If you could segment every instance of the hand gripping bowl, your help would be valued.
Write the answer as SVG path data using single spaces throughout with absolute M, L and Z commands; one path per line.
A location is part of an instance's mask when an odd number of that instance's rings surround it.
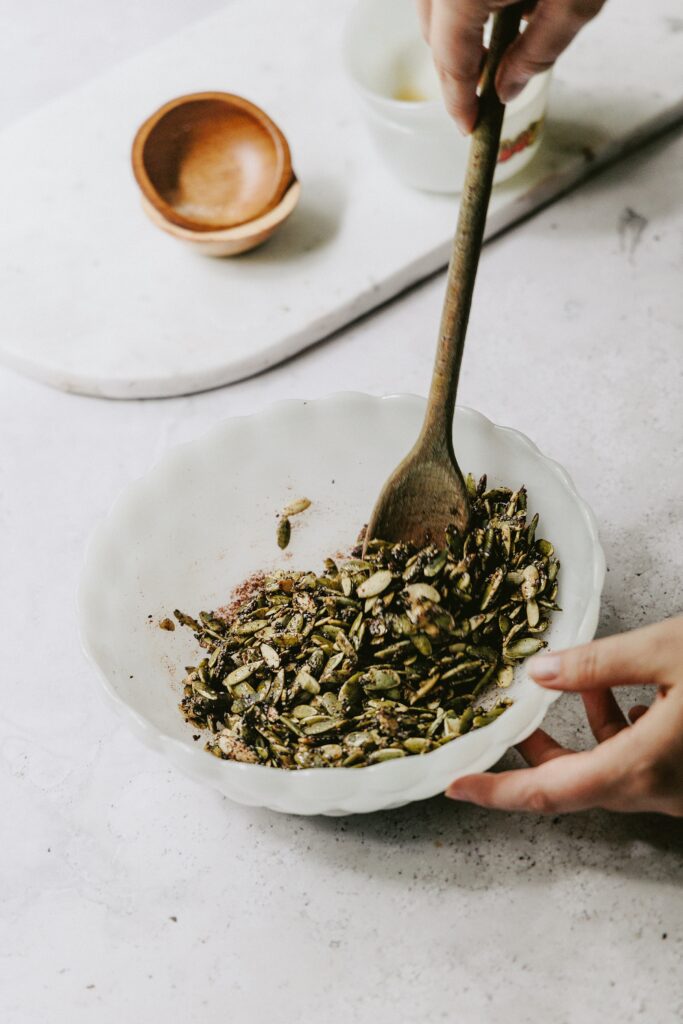
M 424 400 L 408 396 L 381 398 L 344 393 L 321 400 L 284 402 L 256 415 L 226 420 L 200 439 L 171 450 L 154 469 L 127 489 L 91 539 L 79 591 L 80 629 L 85 650 L 98 669 L 107 697 L 140 737 L 183 770 L 240 803 L 292 813 L 341 815 L 390 808 L 438 794 L 453 778 L 487 768 L 539 725 L 556 694 L 537 687 L 521 667 L 508 693 L 515 704 L 496 721 L 423 756 L 412 756 L 362 768 L 318 768 L 294 771 L 220 760 L 203 750 L 177 709 L 185 665 L 196 663 L 197 645 L 189 630 L 161 631 L 158 621 L 178 607 L 190 613 L 225 605 L 233 588 L 258 569 L 319 567 L 328 554 L 349 549 L 372 507 L 379 485 L 413 442 L 423 416 Z M 522 433 L 497 426 L 474 410 L 457 408 L 454 429 L 458 458 L 465 471 L 488 474 L 490 484 L 528 485 L 530 510 L 540 512 L 539 535 L 552 539 L 561 561 L 559 600 L 562 607 L 547 635 L 551 647 L 560 648 L 591 639 L 596 628 L 605 567 L 594 518 L 561 466 L 544 456 Z M 312 500 L 311 508 L 294 520 L 290 547 L 282 553 L 275 544 L 276 513 L 288 502 L 304 495 Z

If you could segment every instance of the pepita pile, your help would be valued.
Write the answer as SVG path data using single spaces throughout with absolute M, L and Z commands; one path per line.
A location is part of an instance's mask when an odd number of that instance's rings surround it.
M 357 547 L 349 558 L 327 558 L 323 573 L 278 571 L 262 578 L 253 594 L 226 614 L 201 612 L 197 620 L 176 610 L 177 621 L 192 629 L 206 656 L 187 670 L 181 709 L 188 723 L 212 732 L 205 748 L 220 758 L 290 769 L 333 766 L 358 767 L 427 752 L 493 721 L 513 703 L 503 693 L 512 681 L 514 665 L 546 646 L 543 636 L 556 605 L 559 563 L 548 540 L 536 539 L 537 514 L 528 522 L 526 489 L 487 488 L 486 479 L 466 479 L 472 506 L 472 523 L 465 538 L 450 529 L 445 549 L 372 541 L 364 559 Z

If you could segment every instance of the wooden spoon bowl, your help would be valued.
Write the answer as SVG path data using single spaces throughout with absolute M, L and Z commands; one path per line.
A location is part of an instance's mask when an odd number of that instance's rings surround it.
M 180 239 L 194 243 L 204 251 L 219 255 L 243 251 L 263 242 L 293 210 L 300 190 L 293 172 L 288 142 L 280 129 L 261 109 L 242 97 L 220 92 L 205 92 L 181 96 L 165 104 L 143 123 L 135 137 L 132 150 L 133 171 L 143 197 L 143 206 L 155 224 Z

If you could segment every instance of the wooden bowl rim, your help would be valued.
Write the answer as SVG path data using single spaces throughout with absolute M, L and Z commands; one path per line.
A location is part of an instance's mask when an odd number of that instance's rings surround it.
M 258 106 L 245 98 L 238 95 L 221 91 L 205 91 L 178 96 L 168 101 L 147 118 L 138 129 L 133 141 L 131 155 L 133 174 L 145 198 L 165 220 L 196 235 L 202 235 L 234 229 L 254 222 L 278 207 L 294 179 L 289 145 L 284 134 L 274 121 Z M 162 198 L 148 176 L 144 161 L 144 148 L 153 130 L 169 112 L 186 104 L 206 100 L 216 100 L 247 114 L 265 128 L 273 141 L 277 158 L 276 172 L 277 182 L 274 197 L 257 218 L 228 225 L 207 225 L 183 216 L 175 207 Z
M 211 230 L 198 231 L 169 222 L 143 194 L 143 208 L 153 223 L 172 236 L 182 241 L 199 243 L 229 241 L 240 242 L 250 237 L 260 237 L 265 232 L 271 233 L 291 214 L 299 199 L 301 190 L 300 182 L 294 178 L 278 205 L 259 217 L 234 227 Z

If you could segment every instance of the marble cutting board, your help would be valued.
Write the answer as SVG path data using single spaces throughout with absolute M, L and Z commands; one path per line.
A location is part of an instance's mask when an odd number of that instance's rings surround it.
M 199 22 L 14 124 L 0 136 L 0 192 L 4 196 L 0 240 L 0 361 L 64 390 L 115 398 L 162 397 L 213 388 L 260 371 L 307 347 L 446 263 L 458 200 L 415 192 L 396 182 L 375 154 L 340 66 L 340 34 L 350 0 L 233 0 L 219 13 Z M 168 97 L 207 88 L 242 93 L 265 108 L 287 133 L 303 190 L 300 207 L 285 228 L 266 247 L 235 260 L 202 259 L 153 228 L 142 214 L 129 166 L 129 148 L 136 126 Z M 620 0 L 610 5 L 563 59 L 554 78 L 548 136 L 540 155 L 525 172 L 495 190 L 487 235 L 508 226 L 586 175 L 596 163 L 619 156 L 638 142 L 683 119 L 683 27 L 678 0 Z

